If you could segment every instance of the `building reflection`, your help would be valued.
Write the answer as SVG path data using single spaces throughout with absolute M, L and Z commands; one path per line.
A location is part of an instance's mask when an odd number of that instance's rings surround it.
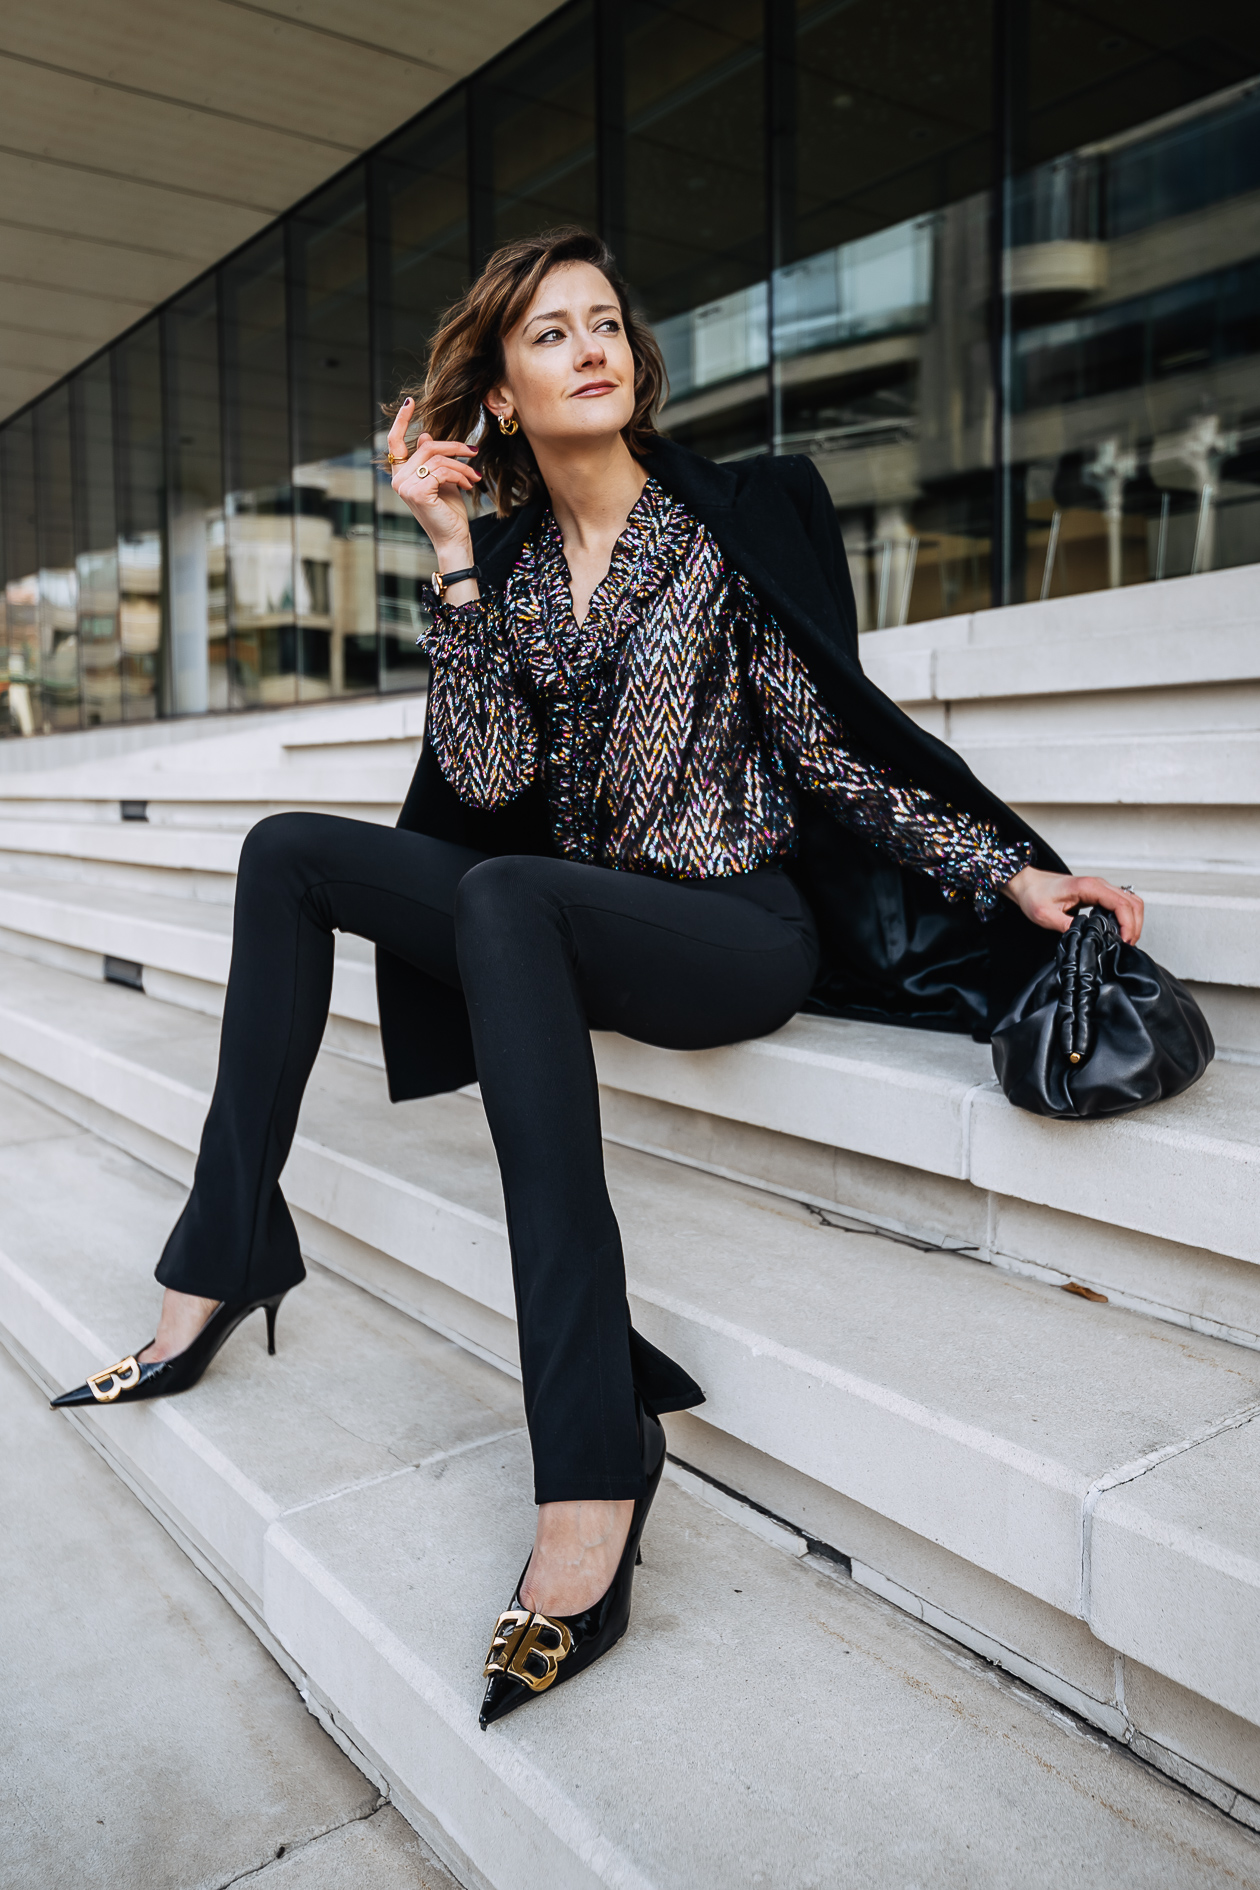
M 997 44 L 990 0 L 630 0 L 577 0 L 0 430 L 0 545 L 4 571 L 0 729 L 15 734 L 418 687 L 433 553 L 381 470 L 382 402 L 420 375 L 433 326 L 492 246 L 517 234 L 573 219 L 606 230 L 659 337 L 671 377 L 665 429 L 715 459 L 804 452 L 817 463 L 849 549 L 862 630 L 1184 576 L 1260 560 L 1260 13 L 1213 0 L 1193 11 L 1149 8 L 1139 30 L 1101 0 L 1016 0 Z

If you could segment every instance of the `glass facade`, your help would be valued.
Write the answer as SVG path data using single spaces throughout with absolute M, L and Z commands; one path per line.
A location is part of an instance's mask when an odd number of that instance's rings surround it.
M 664 430 L 718 459 L 804 451 L 820 466 L 849 549 L 863 630 L 1260 561 L 1260 10 L 1221 0 L 981 0 L 575 0 L 0 429 L 0 734 L 47 731 L 418 687 L 430 554 L 426 539 L 371 462 L 384 439 L 379 404 L 417 371 L 438 317 L 497 243 L 566 220 L 603 230 L 659 337 L 671 376 Z

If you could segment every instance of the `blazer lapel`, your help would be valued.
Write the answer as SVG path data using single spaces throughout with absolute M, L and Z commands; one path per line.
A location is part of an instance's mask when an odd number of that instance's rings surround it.
M 663 436 L 654 439 L 647 461 L 647 469 L 671 495 L 681 501 L 694 516 L 711 531 L 720 544 L 719 530 L 728 530 L 739 489 L 739 478 L 733 468 L 704 459 Z
M 795 627 L 799 635 L 788 640 L 807 645 L 797 652 L 811 662 L 821 654 L 848 661 L 840 639 L 826 630 L 830 602 L 812 579 L 817 560 L 795 507 L 779 485 L 766 474 L 770 462 L 761 458 L 736 470 L 718 465 L 662 439 L 653 451 L 649 468 L 662 485 L 708 529 L 729 565 L 745 577 L 789 632 Z

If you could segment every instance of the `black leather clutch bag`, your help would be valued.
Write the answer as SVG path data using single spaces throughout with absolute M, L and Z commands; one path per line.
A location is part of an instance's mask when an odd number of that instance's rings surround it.
M 1216 1052 L 1203 1012 L 1182 984 L 1137 947 L 1124 944 L 1112 915 L 1098 906 L 1078 911 L 1050 966 L 1026 988 L 992 1034 L 994 1067 L 1005 1095 L 1016 1106 L 1050 1117 L 1093 1118 L 1120 1115 L 1182 1092 L 1199 1079 Z

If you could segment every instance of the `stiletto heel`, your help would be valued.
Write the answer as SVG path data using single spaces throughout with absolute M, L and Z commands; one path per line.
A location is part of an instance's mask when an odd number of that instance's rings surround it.
M 483 1673 L 488 1682 L 478 1720 L 483 1730 L 530 1699 L 584 1670 L 616 1644 L 628 1628 L 634 1571 L 642 1562 L 640 1540 L 665 1462 L 665 1433 L 656 1418 L 640 1405 L 639 1414 L 643 1464 L 647 1487 L 635 1504 L 629 1534 L 613 1581 L 600 1599 L 578 1615 L 549 1617 L 522 1607 L 519 1592 L 530 1564 L 526 1563 L 510 1607 L 498 1617 Z
M 281 1294 L 235 1302 L 221 1301 L 188 1347 L 168 1359 L 140 1364 L 137 1355 L 128 1356 L 104 1371 L 93 1374 L 82 1385 L 50 1401 L 52 1408 L 137 1402 L 177 1394 L 195 1385 L 227 1338 L 248 1315 L 262 1306 L 267 1316 L 268 1352 L 275 1354 L 274 1331 L 276 1313 L 285 1295 Z

